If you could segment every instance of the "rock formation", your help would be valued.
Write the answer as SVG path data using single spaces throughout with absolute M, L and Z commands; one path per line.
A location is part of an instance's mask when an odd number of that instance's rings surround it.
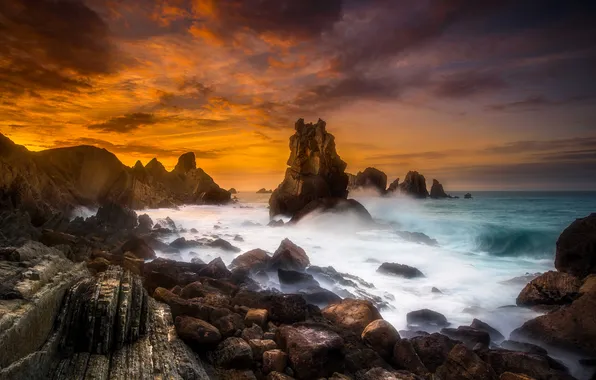
M 386 192 L 387 182 L 387 175 L 383 172 L 377 169 L 372 167 L 368 167 L 362 172 L 358 172 L 357 174 L 353 179 L 349 186 L 349 189 L 367 188 L 371 188 L 377 190 L 380 194 L 384 194 Z
M 259 194 L 269 194 L 273 192 L 272 190 L 268 190 L 264 188 L 259 189 L 256 193 Z
M 593 213 L 588 216 L 576 220 L 562 232 L 556 244 L 556 249 L 555 266 L 558 270 L 581 278 L 591 274 L 596 274 L 596 213 Z
M 310 202 L 317 199 L 330 197 L 343 198 L 347 197 L 348 176 L 345 172 L 346 164 L 339 156 L 336 151 L 334 137 L 325 130 L 326 123 L 320 119 L 316 124 L 305 124 L 303 119 L 299 119 L 295 125 L 296 132 L 290 139 L 290 156 L 287 162 L 288 167 L 283 181 L 274 191 L 269 201 L 271 216 L 282 215 L 292 216 Z
M 399 190 L 399 178 L 397 178 L 391 183 L 387 189 L 388 194 L 389 193 L 391 193 L 395 192 Z
M 472 199 L 472 195 L 471 193 L 467 193 L 464 195 L 464 199 Z
M 430 197 L 436 199 L 447 198 L 451 198 L 452 197 L 447 194 L 446 194 L 443 188 L 442 184 L 440 184 L 438 180 L 434 179 L 433 178 L 433 182 L 430 193 Z
M 5 209 L 17 208 L 28 212 L 34 225 L 41 225 L 57 212 L 68 212 L 78 206 L 93 206 L 113 202 L 133 208 L 172 206 L 182 204 L 220 204 L 230 201 L 230 193 L 222 189 L 201 169 L 196 167 L 194 153 L 187 153 L 181 156 L 173 172 L 167 172 L 161 163 L 154 159 L 145 167 L 138 161 L 133 168 L 123 165 L 113 153 L 91 146 L 81 146 L 53 149 L 37 152 L 31 152 L 0 134 L 0 206 Z
M 406 176 L 403 182 L 399 186 L 400 192 L 406 195 L 416 198 L 428 198 L 429 194 L 426 187 L 426 181 L 424 176 L 416 171 L 409 171 Z

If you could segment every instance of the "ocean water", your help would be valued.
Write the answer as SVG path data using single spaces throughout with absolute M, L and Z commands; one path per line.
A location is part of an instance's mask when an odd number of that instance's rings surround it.
M 312 265 L 335 267 L 337 271 L 351 274 L 373 284 L 374 288 L 362 288 L 384 300 L 388 305 L 380 311 L 398 330 L 407 328 L 406 313 L 427 307 L 445 315 L 453 327 L 470 323 L 473 318 L 478 318 L 494 326 L 506 336 L 525 321 L 539 315 L 531 310 L 514 307 L 516 298 L 528 279 L 511 280 L 517 277 L 553 269 L 555 243 L 561 231 L 575 219 L 596 211 L 596 192 L 476 192 L 473 199 L 457 199 L 435 200 L 413 200 L 402 197 L 382 198 L 369 193 L 350 193 L 367 208 L 379 226 L 363 228 L 351 215 L 314 215 L 291 227 L 268 227 L 268 194 L 238 193 L 239 203 L 225 206 L 185 206 L 178 209 L 145 210 L 156 221 L 169 216 L 180 228 L 197 229 L 197 233 L 183 233 L 169 237 L 168 242 L 182 235 L 188 239 L 220 236 L 245 251 L 259 247 L 273 253 L 283 239 L 288 238 L 306 250 Z M 158 252 L 159 256 L 188 261 L 193 257 L 199 257 L 206 262 L 219 256 L 228 264 L 240 253 L 230 253 L 215 249 L 196 248 L 173 255 Z M 377 269 L 382 262 L 393 262 L 413 266 L 424 272 L 425 278 L 407 279 L 378 273 Z M 438 241 L 437 247 L 407 241 L 397 236 L 396 231 L 421 232 Z M 430 292 L 433 286 L 439 288 L 443 294 Z M 279 286 L 273 278 L 268 286 Z M 239 234 L 244 241 L 232 240 Z M 331 290 L 330 284 L 320 283 Z

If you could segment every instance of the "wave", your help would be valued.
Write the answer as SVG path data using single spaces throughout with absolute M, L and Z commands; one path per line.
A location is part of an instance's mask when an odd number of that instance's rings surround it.
M 522 228 L 513 228 L 501 225 L 486 224 L 482 226 L 478 235 L 474 237 L 474 246 L 475 250 L 497 256 L 516 256 L 547 257 L 552 256 L 555 247 L 556 237 L 556 232 L 538 229 Z

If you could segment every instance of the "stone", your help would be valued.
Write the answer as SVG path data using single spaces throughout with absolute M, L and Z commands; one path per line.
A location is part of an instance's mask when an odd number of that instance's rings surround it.
M 241 268 L 256 272 L 256 271 L 267 268 L 271 257 L 267 252 L 261 249 L 254 249 L 243 253 L 235 258 L 231 263 L 231 268 Z
M 399 190 L 399 178 L 397 178 L 390 184 L 389 185 L 387 189 L 387 193 L 393 193 Z
M 363 332 L 367 325 L 373 321 L 382 318 L 378 310 L 370 301 L 351 299 L 345 299 L 340 302 L 328 306 L 322 310 L 322 315 L 331 322 L 343 328 L 345 328 L 359 335 Z
M 490 338 L 493 342 L 499 343 L 506 339 L 505 338 L 499 331 L 495 329 L 491 326 L 486 323 L 485 323 L 478 319 L 474 318 L 470 326 L 471 327 L 477 330 L 485 331 L 489 334 Z
M 268 309 L 249 309 L 245 317 L 245 325 L 250 327 L 253 323 L 261 327 L 265 327 L 267 323 L 268 319 Z
M 402 264 L 394 263 L 383 263 L 377 270 L 377 272 L 385 274 L 395 275 L 409 279 L 421 277 L 424 277 L 424 274 L 419 270 L 417 268 Z
M 248 341 L 253 353 L 253 359 L 256 360 L 261 361 L 264 353 L 267 351 L 272 350 L 277 348 L 276 342 L 272 340 L 252 339 Z
M 530 343 L 524 342 L 519 342 L 511 340 L 504 340 L 500 345 L 500 347 L 508 350 L 524 352 L 541 355 L 547 355 L 547 350 L 539 346 Z
M 432 188 L 431 186 L 430 196 L 431 198 L 436 199 L 451 198 L 451 196 L 447 195 L 444 190 L 442 184 L 440 184 L 438 180 L 434 179 L 433 178 Z
M 479 355 L 483 360 L 491 366 L 497 375 L 501 375 L 506 372 L 522 374 L 538 380 L 549 380 L 553 379 L 562 380 L 572 380 L 573 378 L 563 371 L 551 367 L 547 358 L 541 355 L 499 349 L 497 350 L 489 350 Z
M 461 344 L 457 344 L 450 352 L 445 362 L 436 370 L 435 375 L 442 380 L 497 380 L 497 376 L 493 369 L 472 351 Z
M 154 225 L 153 221 L 150 217 L 150 216 L 146 214 L 143 214 L 138 216 L 138 228 L 140 232 L 144 232 L 145 233 L 150 232 Z
M 327 197 L 313 200 L 295 213 L 288 223 L 289 224 L 295 224 L 306 217 L 310 215 L 316 216 L 322 213 L 329 214 L 340 214 L 343 216 L 354 216 L 361 222 L 368 224 L 373 223 L 373 218 L 363 205 L 354 199 L 347 199 L 336 197 Z
M 223 337 L 230 337 L 235 335 L 238 330 L 244 330 L 244 322 L 243 317 L 236 313 L 231 313 L 221 317 L 216 320 L 214 320 L 213 325 L 219 330 Z
M 277 271 L 280 284 L 282 291 L 287 292 L 291 292 L 297 289 L 301 289 L 311 287 L 319 287 L 319 283 L 314 279 L 312 275 L 304 272 L 300 272 L 292 270 L 285 270 L 280 267 Z
M 188 344 L 197 347 L 205 346 L 207 347 L 216 345 L 221 341 L 222 336 L 217 328 L 205 321 L 187 316 L 178 316 L 175 321 L 176 331 L 179 337 Z
M 326 123 L 320 119 L 316 124 L 305 124 L 303 119 L 299 119 L 295 125 L 296 132 L 290 139 L 290 156 L 287 162 L 288 167 L 285 174 L 285 178 L 272 194 L 269 200 L 270 210 L 270 216 L 283 215 L 292 216 L 314 199 L 329 197 L 347 198 L 348 175 L 344 172 L 347 165 L 339 156 L 336 151 L 334 137 L 326 131 Z
M 269 338 L 264 338 L 264 333 L 261 327 L 257 325 L 254 324 L 250 327 L 248 327 L 242 330 L 241 337 L 243 339 L 248 342 L 253 339 L 271 339 Z M 274 335 L 273 338 L 274 340 Z
M 516 299 L 517 306 L 524 306 L 528 307 L 540 305 L 564 305 L 569 304 L 579 296 L 579 291 L 582 284 L 581 280 L 567 273 L 553 271 L 549 271 L 539 276 L 532 280 L 525 286 Z
M 126 252 L 130 252 L 139 258 L 146 259 L 151 259 L 156 257 L 155 251 L 141 238 L 136 237 L 132 237 L 132 238 L 125 242 L 120 248 L 120 253 L 123 254 Z
M 157 258 L 152 261 L 145 264 L 143 272 L 145 280 L 145 286 L 150 294 L 158 287 L 170 289 L 177 285 L 184 286 L 198 280 L 200 276 L 197 273 L 206 266 L 205 265 L 182 262 L 161 258 Z
M 232 274 L 227 268 L 225 264 L 221 258 L 217 257 L 210 262 L 204 267 L 200 269 L 197 273 L 200 276 L 209 277 L 217 279 L 226 278 L 230 277 Z
M 488 347 L 490 343 L 490 336 L 488 332 L 481 330 L 476 329 L 472 327 L 466 326 L 459 326 L 457 329 L 453 328 L 445 328 L 441 329 L 441 333 L 448 336 L 452 339 L 460 341 L 465 344 L 468 349 L 474 349 L 478 343 L 479 344 L 484 347 Z
M 280 244 L 280 245 L 269 262 L 269 269 L 280 269 L 299 271 L 303 271 L 310 265 L 310 261 L 304 250 L 286 238 Z
M 369 348 L 361 348 L 350 343 L 348 343 L 346 349 L 344 362 L 346 371 L 350 373 L 356 373 L 368 370 L 375 367 L 390 368 L 387 362 L 375 351 Z M 346 340 L 350 340 L 349 336 L 347 336 Z
M 516 373 L 508 372 L 504 372 L 499 378 L 499 380 L 537 380 L 532 377 L 525 375 Z
M 294 380 L 294 378 L 286 374 L 280 372 L 274 371 L 272 372 L 270 372 L 267 377 L 266 380 Z
M 355 178 L 354 184 L 353 188 L 371 188 L 376 190 L 381 194 L 385 193 L 387 185 L 387 175 L 383 172 L 377 169 L 372 167 L 368 167 L 362 172 L 358 172 Z
M 217 346 L 216 350 L 210 353 L 210 359 L 217 367 L 243 369 L 251 367 L 253 361 L 252 350 L 248 343 L 243 340 L 243 339 L 235 337 L 231 337 L 226 339 Z
M 409 171 L 406 176 L 403 182 L 399 186 L 400 192 L 406 195 L 416 198 L 428 198 L 429 194 L 426 188 L 426 182 L 425 177 L 416 171 Z
M 286 367 L 288 363 L 288 359 L 287 355 L 284 351 L 277 349 L 274 349 L 263 352 L 263 364 L 262 368 L 264 375 L 274 371 L 282 373 Z
M 425 366 L 414 349 L 410 341 L 406 339 L 401 339 L 396 342 L 394 347 L 392 361 L 398 369 L 403 369 L 423 377 L 427 377 L 429 373 L 428 369 Z
M 588 216 L 577 219 L 572 223 L 562 232 L 557 241 L 556 246 L 555 266 L 558 271 L 570 274 L 579 278 L 582 278 L 590 274 L 596 274 L 596 213 L 593 213 Z
M 359 379 L 364 380 L 417 380 L 420 378 L 412 374 L 402 371 L 392 371 L 379 367 L 371 369 L 361 375 Z
M 399 231 L 395 231 L 396 235 L 409 242 L 410 242 L 432 246 L 437 246 L 439 245 L 437 240 L 432 238 L 425 234 L 420 232 Z
M 281 349 L 287 352 L 290 363 L 298 379 L 315 379 L 319 377 L 327 377 L 337 371 L 341 372 L 344 355 L 344 341 L 338 334 L 323 325 L 315 324 L 299 324 L 292 326 L 285 326 L 277 329 L 276 335 L 276 339 Z
M 416 353 L 424 365 L 429 371 L 434 373 L 440 365 L 442 365 L 457 342 L 444 335 L 438 333 L 434 333 L 427 336 L 421 336 L 410 339 L 410 341 Z
M 425 325 L 442 327 L 450 325 L 449 323 L 444 315 L 435 311 L 427 309 L 422 309 L 407 313 L 406 317 L 408 325 L 417 326 L 425 326 Z
M 271 321 L 283 323 L 291 323 L 303 321 L 307 318 L 308 310 L 306 302 L 302 296 L 295 294 L 288 294 L 286 295 L 273 295 L 265 297 L 263 301 L 267 305 L 267 309 L 269 314 L 269 318 Z
M 218 238 L 208 243 L 207 244 L 207 245 L 214 248 L 218 248 L 229 252 L 234 252 L 236 253 L 241 251 L 241 249 L 233 245 L 224 239 Z
M 361 335 L 363 342 L 377 352 L 381 357 L 388 358 L 392 356 L 394 347 L 398 340 L 400 340 L 400 336 L 397 330 L 388 322 L 382 319 L 378 319 L 368 324 Z
M 472 199 L 472 197 L 471 193 L 467 193 L 464 195 L 464 199 Z

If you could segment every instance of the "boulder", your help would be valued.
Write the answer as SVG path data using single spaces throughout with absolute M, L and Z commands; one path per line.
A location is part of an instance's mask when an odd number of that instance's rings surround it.
M 308 312 L 307 304 L 303 297 L 297 294 L 277 295 L 278 294 L 264 297 L 263 301 L 267 307 L 269 318 L 271 321 L 283 323 L 291 323 L 303 321 L 307 318 Z
M 596 309 L 596 292 L 591 292 L 581 296 L 568 306 L 538 317 L 528 321 L 519 328 L 513 331 L 511 335 L 511 339 L 533 343 L 538 343 L 556 347 L 566 349 L 588 355 L 596 356 L 596 317 L 594 313 Z
M 253 359 L 258 361 L 262 361 L 263 355 L 266 351 L 272 350 L 277 348 L 275 341 L 266 339 L 252 339 L 248 341 L 248 342 L 253 352 Z
M 537 380 L 532 377 L 525 375 L 516 373 L 508 372 L 504 372 L 499 378 L 499 380 Z
M 425 177 L 416 171 L 409 171 L 406 176 L 403 182 L 399 184 L 399 188 L 401 193 L 415 198 L 428 198 L 429 194 L 426 187 L 426 182 Z
M 499 331 L 495 329 L 491 326 L 486 323 L 481 321 L 481 320 L 474 318 L 470 326 L 471 327 L 477 330 L 484 331 L 488 333 L 490 337 L 491 340 L 497 343 L 499 343 L 506 339 L 505 338 Z
M 434 333 L 426 336 L 413 337 L 410 341 L 416 353 L 426 368 L 431 372 L 435 372 L 439 366 L 440 366 L 444 363 L 452 349 L 458 342 L 455 341 L 444 335 L 438 333 Z
M 249 309 L 245 317 L 245 325 L 249 327 L 254 324 L 261 327 L 265 327 L 268 320 L 268 313 L 267 309 Z
M 209 277 L 216 279 L 227 278 L 231 277 L 232 273 L 228 270 L 225 264 L 221 258 L 217 257 L 210 262 L 196 273 L 200 276 Z
M 479 353 L 479 356 L 492 367 L 496 374 L 500 376 L 504 373 L 509 372 L 526 375 L 537 380 L 550 380 L 554 379 L 561 380 L 570 380 L 574 379 L 565 372 L 556 368 L 552 368 L 548 360 L 545 356 L 521 352 L 498 349 L 496 350 L 489 350 Z
M 389 369 L 390 367 L 386 361 L 376 352 L 373 349 L 364 347 L 362 349 L 360 345 L 357 346 L 351 342 L 350 343 L 351 337 L 346 334 L 346 338 L 349 343 L 347 344 L 344 363 L 345 363 L 345 370 L 349 373 L 361 373 L 362 371 L 366 371 L 376 367 L 380 367 Z
M 137 237 L 133 237 L 126 241 L 120 248 L 120 253 L 123 254 L 127 252 L 131 252 L 134 255 L 139 258 L 146 259 L 151 259 L 156 257 L 155 251 L 146 243 L 144 239 Z
M 224 239 L 218 238 L 206 244 L 209 246 L 214 248 L 218 248 L 229 252 L 234 252 L 236 253 L 241 251 L 241 249 L 233 245 Z
M 555 266 L 557 270 L 582 278 L 590 274 L 596 274 L 596 213 L 593 213 L 588 216 L 583 218 L 577 219 L 572 223 L 562 232 L 557 241 L 556 246 Z
M 406 370 L 423 377 L 428 377 L 429 372 L 414 349 L 410 341 L 406 339 L 401 339 L 396 342 L 393 351 L 392 361 L 396 368 Z
M 457 329 L 453 328 L 445 328 L 441 329 L 441 333 L 455 340 L 461 341 L 469 349 L 473 349 L 479 345 L 483 347 L 488 347 L 490 343 L 490 336 L 488 332 L 476 329 L 472 327 L 466 326 L 459 326 Z
M 175 320 L 176 331 L 179 337 L 188 344 L 194 347 L 207 347 L 216 345 L 221 341 L 222 336 L 217 328 L 205 321 L 187 316 L 178 316 Z
M 424 277 L 424 274 L 417 268 L 402 264 L 394 263 L 386 263 L 381 264 L 377 270 L 377 272 L 385 274 L 395 275 L 409 279 L 421 277 Z
M 230 337 L 236 335 L 237 332 L 243 330 L 244 326 L 244 319 L 239 314 L 235 313 L 230 313 L 219 318 L 213 321 L 213 325 L 218 329 L 223 337 Z
M 382 319 L 378 319 L 368 324 L 361 335 L 363 342 L 377 352 L 381 357 L 390 358 L 393 354 L 393 350 L 396 343 L 400 338 L 398 331 L 388 322 Z
M 149 215 L 145 214 L 143 214 L 138 216 L 138 228 L 140 232 L 146 233 L 150 232 L 153 227 L 154 224 L 152 220 Z
M 290 156 L 287 162 L 288 167 L 283 181 L 274 191 L 269 201 L 270 209 L 270 216 L 283 215 L 292 216 L 314 199 L 330 197 L 347 198 L 348 177 L 345 173 L 346 164 L 339 156 L 336 151 L 334 137 L 326 131 L 326 123 L 320 119 L 316 124 L 305 124 L 303 119 L 299 119 L 295 125 L 296 132 L 290 139 Z
M 145 264 L 143 270 L 144 270 L 145 286 L 150 294 L 158 287 L 170 289 L 177 285 L 184 286 L 198 280 L 200 276 L 197 273 L 206 266 L 203 264 L 196 264 L 160 258 L 157 258 L 152 261 Z
M 435 311 L 428 309 L 422 309 L 407 313 L 406 317 L 408 325 L 419 326 L 436 326 L 441 327 L 448 326 L 449 323 L 444 315 Z
M 519 294 L 516 300 L 518 306 L 556 305 L 564 305 L 569 304 L 579 296 L 579 291 L 582 284 L 581 280 L 574 276 L 563 272 L 549 271 L 539 276 L 528 283 Z
M 330 376 L 337 371 L 341 372 L 343 364 L 344 352 L 344 341 L 338 334 L 323 325 L 315 324 L 300 324 L 293 326 L 285 326 L 277 329 L 276 335 L 276 339 L 280 347 L 288 353 L 289 361 L 298 379 L 313 379 Z
M 471 193 L 467 193 L 464 195 L 464 199 L 472 199 L 472 195 Z
M 250 327 L 248 327 L 243 330 L 240 337 L 246 341 L 249 342 L 250 340 L 257 339 L 264 339 L 264 334 L 262 328 L 259 326 L 254 324 Z
M 351 188 L 371 188 L 376 190 L 381 194 L 385 193 L 387 185 L 387 175 L 383 172 L 377 169 L 372 167 L 367 167 L 363 172 L 359 172 L 355 177 L 354 184 Z
M 439 245 L 437 240 L 432 238 L 425 234 L 420 232 L 399 231 L 395 231 L 396 235 L 407 241 L 415 243 L 423 244 L 431 246 L 437 246 Z
M 356 334 L 361 335 L 365 328 L 373 321 L 382 318 L 378 310 L 370 301 L 351 299 L 345 299 L 340 302 L 328 306 L 322 310 L 322 315 L 331 322 L 341 327 L 349 330 Z
M 387 189 L 387 193 L 393 193 L 399 190 L 399 178 L 397 178 L 390 184 L 389 185 Z
M 310 287 L 319 287 L 319 283 L 314 279 L 312 275 L 307 273 L 290 270 L 286 270 L 279 268 L 277 272 L 278 273 L 278 277 L 282 291 L 287 292 L 293 292 L 299 289 L 304 289 Z
M 430 193 L 430 197 L 434 199 L 450 198 L 450 196 L 446 194 L 443 188 L 442 184 L 441 184 L 437 181 L 439 180 L 433 179 L 433 182 Z
M 268 374 L 266 380 L 294 380 L 294 378 L 286 374 L 281 372 L 273 371 Z
M 242 369 L 248 368 L 252 365 L 253 359 L 252 350 L 249 344 L 240 338 L 234 337 L 230 337 L 220 343 L 214 351 L 210 353 L 209 357 L 211 360 L 217 367 Z
M 280 245 L 269 262 L 269 269 L 282 269 L 298 271 L 304 271 L 310 263 L 309 259 L 305 251 L 287 238 L 280 243 Z
M 381 367 L 377 367 L 369 370 L 362 374 L 359 378 L 361 380 L 417 380 L 420 378 L 410 373 L 403 371 L 392 371 Z
M 296 212 L 294 214 L 288 223 L 293 225 L 309 215 L 317 215 L 322 213 L 350 215 L 356 216 L 360 222 L 367 223 L 372 223 L 373 221 L 372 217 L 365 207 L 357 201 L 353 199 L 347 199 L 336 197 L 328 197 L 324 198 L 319 198 L 312 201 Z
M 234 188 L 230 188 L 228 191 L 229 193 L 233 195 L 238 193 L 238 191 Z
M 461 344 L 457 344 L 450 352 L 446 360 L 436 371 L 435 375 L 442 380 L 497 380 L 497 376 L 493 369 L 472 351 Z
M 273 371 L 279 372 L 283 372 L 287 366 L 288 360 L 287 354 L 283 351 L 278 349 L 272 349 L 274 350 L 264 351 L 262 360 L 263 362 L 262 369 L 264 374 L 267 374 Z

